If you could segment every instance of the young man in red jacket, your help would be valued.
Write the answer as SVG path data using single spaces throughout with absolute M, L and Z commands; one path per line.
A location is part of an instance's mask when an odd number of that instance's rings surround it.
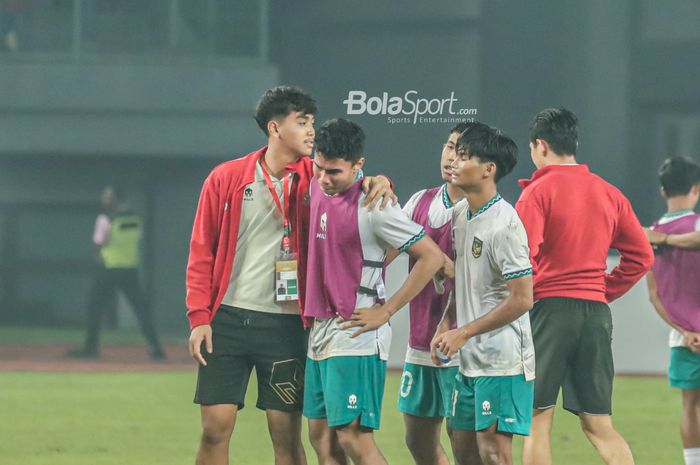
M 306 460 L 301 441 L 301 406 L 307 338 L 302 322 L 309 211 L 309 182 L 313 175 L 313 164 L 309 158 L 314 144 L 316 103 L 309 94 L 295 87 L 280 86 L 266 91 L 256 109 L 256 121 L 268 138 L 268 145 L 246 156 L 217 166 L 204 181 L 194 222 L 187 271 L 187 313 L 191 328 L 189 352 L 200 363 L 195 400 L 201 406 L 202 436 L 196 464 L 228 464 L 228 447 L 238 411 L 243 408 L 246 389 L 253 366 L 258 380 L 257 407 L 266 411 L 276 464 L 305 464 Z M 373 186 L 368 198 L 377 200 L 383 196 L 386 202 L 393 197 L 386 179 L 369 178 L 364 187 Z M 286 292 L 277 292 L 281 285 Z
M 611 346 L 612 320 L 608 303 L 623 295 L 651 268 L 653 253 L 629 202 L 619 190 L 576 162 L 578 140 L 577 117 L 566 109 L 546 109 L 535 116 L 530 125 L 530 144 L 532 160 L 538 169 L 530 180 L 520 181 L 524 189 L 516 207 L 527 232 L 534 275 L 534 296 L 536 303 L 530 314 L 536 357 L 535 397 L 531 435 L 525 439 L 524 465 L 547 465 L 552 464 L 550 434 L 558 392 L 562 388 L 564 408 L 579 416 L 583 431 L 607 464 L 633 464 L 632 454 L 623 437 L 614 429 L 611 418 L 611 400 L 614 371 Z M 620 263 L 610 274 L 606 273 L 606 260 L 610 247 L 620 252 Z

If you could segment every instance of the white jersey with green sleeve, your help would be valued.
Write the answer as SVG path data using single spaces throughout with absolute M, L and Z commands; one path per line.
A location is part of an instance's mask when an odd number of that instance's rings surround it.
M 524 227 L 514 208 L 498 194 L 474 214 L 469 210 L 467 201 L 456 205 L 453 212 L 453 233 L 455 254 L 457 322 L 460 327 L 488 313 L 508 296 L 507 280 L 513 279 L 532 274 L 527 237 Z M 509 324 L 470 339 L 460 351 L 460 372 L 468 377 L 525 375 L 526 380 L 535 379 L 535 356 L 528 312 Z

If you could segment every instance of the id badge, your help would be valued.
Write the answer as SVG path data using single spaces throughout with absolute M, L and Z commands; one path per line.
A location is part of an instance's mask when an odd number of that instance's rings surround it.
M 380 300 L 385 301 L 386 301 L 387 297 L 386 289 L 384 284 L 382 280 L 380 279 L 376 286 L 377 296 Z
M 298 263 L 296 259 L 284 259 L 285 257 L 281 260 L 276 262 L 276 301 L 293 301 L 298 300 Z

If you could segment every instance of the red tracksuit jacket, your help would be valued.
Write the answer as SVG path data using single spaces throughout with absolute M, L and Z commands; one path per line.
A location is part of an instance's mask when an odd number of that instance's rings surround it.
M 624 294 L 649 270 L 653 262 L 653 253 L 639 222 L 627 198 L 616 188 L 590 172 L 586 165 L 550 165 L 537 170 L 531 179 L 518 181 L 524 189 L 515 207 L 527 231 L 534 276 L 534 298 L 563 297 L 604 302 L 611 302 Z M 620 264 L 610 274 L 606 273 L 606 259 L 610 248 L 618 250 L 621 256 Z
M 187 314 L 191 328 L 211 323 L 228 287 L 235 255 L 243 199 L 244 187 L 255 180 L 255 166 L 268 148 L 264 147 L 243 157 L 218 165 L 204 181 L 194 221 L 186 277 L 187 294 L 186 298 Z M 299 282 L 299 308 L 303 310 L 308 242 L 309 199 L 308 195 L 309 183 L 313 176 L 313 162 L 307 157 L 303 157 L 287 167 L 297 173 L 292 184 L 290 200 L 290 223 L 292 227 L 291 240 L 294 250 L 298 252 L 299 262 L 298 276 Z

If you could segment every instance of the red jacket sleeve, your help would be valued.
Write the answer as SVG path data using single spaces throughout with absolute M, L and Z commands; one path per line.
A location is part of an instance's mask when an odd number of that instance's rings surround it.
M 544 213 L 540 204 L 533 196 L 524 192 L 516 204 L 516 210 L 526 230 L 530 252 L 530 259 L 533 271 L 533 274 L 537 275 L 537 262 L 544 239 L 544 232 L 545 220 Z
M 217 182 L 213 173 L 205 180 L 200 196 L 195 216 L 190 245 L 190 252 L 187 266 L 186 281 L 187 293 L 186 297 L 187 315 L 189 319 L 191 328 L 210 323 L 211 317 L 212 285 L 215 253 L 219 234 L 218 214 L 220 208 Z
M 606 300 L 611 302 L 620 297 L 625 293 L 640 279 L 646 274 L 653 264 L 653 251 L 628 200 L 623 197 L 617 226 L 610 247 L 619 251 L 621 257 L 619 265 L 613 269 L 611 273 L 606 275 Z

